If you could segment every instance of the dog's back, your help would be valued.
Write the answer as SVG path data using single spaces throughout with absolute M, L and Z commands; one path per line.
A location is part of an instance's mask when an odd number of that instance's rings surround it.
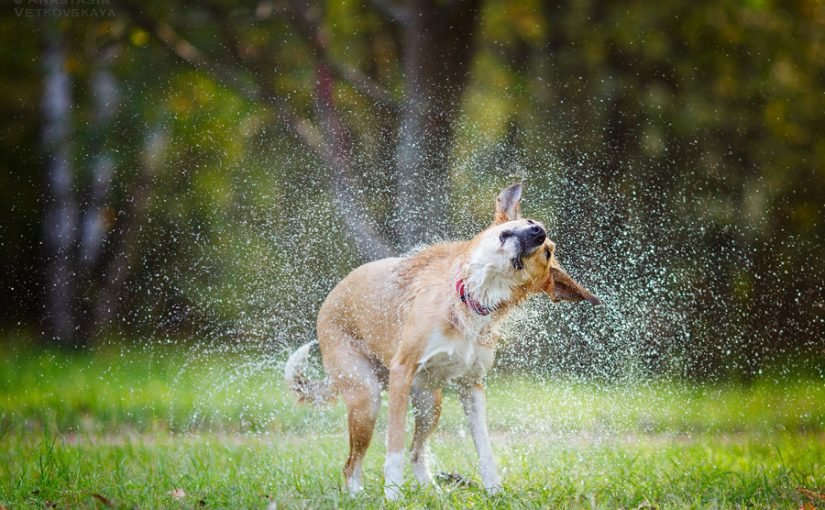
M 319 312 L 317 326 L 318 338 L 322 353 L 330 352 L 339 349 L 342 342 L 350 343 L 350 347 L 371 358 L 382 360 L 390 360 L 397 345 L 391 342 L 381 342 L 400 329 L 399 309 L 404 298 L 399 294 L 397 276 L 400 265 L 404 262 L 404 258 L 387 258 L 365 264 L 352 271 L 332 290 L 324 302 Z
M 464 242 L 448 242 L 427 247 L 407 257 L 383 259 L 367 263 L 355 269 L 334 288 L 322 305 L 318 318 L 319 341 L 322 353 L 333 347 L 330 342 L 350 341 L 355 349 L 386 367 L 397 350 L 403 323 L 411 302 L 421 293 L 432 291 L 434 287 L 443 287 L 444 292 L 436 292 L 437 297 L 452 290 L 453 278 L 450 272 L 456 256 L 460 256 L 468 243 Z M 331 330 L 347 332 L 346 336 L 324 334 Z

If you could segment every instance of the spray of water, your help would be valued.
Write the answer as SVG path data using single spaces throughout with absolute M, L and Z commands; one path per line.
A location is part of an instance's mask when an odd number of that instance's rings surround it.
M 455 165 L 451 209 L 452 238 L 469 238 L 489 224 L 493 198 L 499 189 L 516 178 L 525 181 L 524 214 L 542 220 L 558 245 L 557 255 L 567 271 L 605 301 L 603 307 L 554 305 L 544 297 L 536 297 L 510 316 L 501 329 L 499 357 L 493 379 L 513 371 L 544 379 L 562 407 L 573 413 L 582 395 L 570 389 L 577 383 L 616 385 L 636 393 L 663 380 L 673 381 L 713 373 L 756 375 L 777 353 L 775 338 L 784 334 L 774 321 L 759 325 L 760 311 L 716 298 L 715 293 L 738 278 L 719 269 L 733 267 L 752 277 L 742 284 L 743 296 L 789 270 L 779 258 L 772 268 L 757 267 L 751 233 L 732 226 L 723 233 L 706 233 L 704 217 L 695 213 L 696 189 L 687 189 L 666 196 L 653 176 L 664 173 L 661 167 L 625 175 L 605 175 L 598 165 L 599 153 L 573 160 L 551 147 L 526 154 L 507 146 L 461 154 Z M 346 234 L 339 211 L 327 196 L 323 169 L 305 172 L 281 186 L 263 190 L 252 170 L 235 169 L 232 182 L 223 182 L 218 192 L 234 194 L 227 218 L 206 225 L 170 224 L 167 238 L 187 237 L 185 245 L 197 248 L 184 267 L 169 264 L 148 273 L 138 291 L 157 296 L 163 308 L 136 309 L 124 319 L 147 329 L 147 349 L 187 339 L 187 354 L 177 377 L 196 376 L 204 382 L 195 413 L 175 428 L 220 428 L 231 422 L 247 432 L 289 428 L 283 416 L 292 413 L 292 399 L 281 382 L 282 365 L 291 349 L 314 338 L 316 314 L 328 291 L 360 261 Z M 379 165 L 368 177 L 363 203 L 379 217 L 383 203 L 391 202 L 390 178 Z M 814 345 L 823 320 L 799 315 L 786 327 L 805 338 L 798 345 Z M 563 417 L 544 414 L 542 420 L 532 418 L 521 426 L 547 431 L 563 429 Z M 297 156 L 274 153 L 270 164 L 314 167 Z M 236 413 L 238 402 L 243 402 L 241 416 L 222 415 L 216 402 L 233 402 L 228 413 Z M 709 234 L 722 238 L 714 252 L 705 251 Z M 613 416 L 621 415 L 622 402 L 611 402 Z M 507 428 L 518 428 L 518 417 L 509 416 Z M 501 152 L 515 155 L 502 167 Z M 625 409 L 623 414 L 637 416 L 636 410 Z

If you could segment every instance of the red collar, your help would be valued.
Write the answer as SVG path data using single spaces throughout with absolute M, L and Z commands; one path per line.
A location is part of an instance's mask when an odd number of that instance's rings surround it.
M 460 271 L 456 273 L 455 287 L 461 301 L 467 305 L 472 311 L 481 316 L 486 316 L 496 309 L 494 308 L 490 308 L 483 305 L 472 297 L 466 287 L 463 278 L 461 278 Z

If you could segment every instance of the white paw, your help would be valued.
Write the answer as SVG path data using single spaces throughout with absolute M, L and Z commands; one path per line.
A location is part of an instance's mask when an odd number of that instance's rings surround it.
M 495 495 L 501 493 L 503 490 L 500 477 L 497 470 L 492 462 L 491 462 L 486 465 L 482 462 L 481 473 L 482 485 L 488 495 Z
M 354 477 L 347 480 L 347 487 L 348 491 L 351 496 L 355 496 L 363 491 L 363 484 L 360 479 Z
M 401 494 L 400 489 L 403 482 L 404 453 L 392 453 L 387 455 L 384 467 L 384 478 L 385 482 L 384 487 L 385 497 L 390 500 L 395 500 L 399 498 Z
M 425 455 L 421 455 L 417 462 L 412 462 L 411 466 L 416 481 L 419 487 L 424 488 L 433 485 L 433 479 L 430 468 L 430 463 L 428 457 Z
M 387 500 L 394 501 L 399 499 L 401 495 L 401 489 L 399 485 L 393 484 L 385 484 L 384 491 L 385 497 Z
M 493 496 L 500 494 L 503 492 L 503 488 L 500 483 L 496 483 L 488 486 L 485 486 L 485 490 L 488 495 Z

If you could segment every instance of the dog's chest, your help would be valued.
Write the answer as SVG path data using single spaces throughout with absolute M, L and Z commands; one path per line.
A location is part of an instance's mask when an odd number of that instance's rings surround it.
M 462 379 L 475 381 L 484 377 L 493 364 L 495 354 L 493 345 L 479 345 L 478 336 L 452 336 L 436 330 L 430 336 L 425 350 L 419 361 L 419 367 L 416 378 L 428 384 L 438 385 L 453 380 Z

